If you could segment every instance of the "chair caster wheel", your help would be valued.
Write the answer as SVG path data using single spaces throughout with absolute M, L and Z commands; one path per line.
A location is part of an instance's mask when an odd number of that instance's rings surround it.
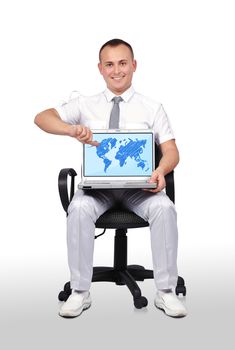
M 61 291 L 58 296 L 59 301 L 67 301 L 67 300 L 69 296 L 69 294 L 64 291 Z
M 176 291 L 176 295 L 183 294 L 183 296 L 186 296 L 186 287 L 181 285 L 177 286 L 176 285 L 175 293 Z
M 184 279 L 182 277 L 178 276 L 177 285 L 178 286 L 184 286 L 185 284 Z
M 142 296 L 140 297 L 134 298 L 134 306 L 138 309 L 140 309 L 147 306 L 148 305 L 148 301 L 147 298 L 146 298 Z
M 72 291 L 70 286 L 70 282 L 67 282 L 64 286 L 64 291 L 68 294 L 70 295 Z

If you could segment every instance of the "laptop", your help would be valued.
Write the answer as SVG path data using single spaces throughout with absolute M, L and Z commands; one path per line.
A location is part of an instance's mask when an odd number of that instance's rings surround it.
M 152 130 L 110 130 L 92 130 L 93 134 L 93 140 L 99 142 L 99 146 L 93 146 L 86 144 L 83 145 L 82 180 L 77 187 L 84 190 L 101 189 L 135 189 L 140 188 L 145 189 L 152 189 L 157 187 L 157 184 L 148 182 L 155 167 L 154 140 L 154 135 Z

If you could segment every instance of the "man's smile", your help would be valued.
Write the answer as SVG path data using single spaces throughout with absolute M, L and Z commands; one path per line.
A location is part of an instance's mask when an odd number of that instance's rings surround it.
M 118 81 L 125 77 L 126 76 L 120 76 L 118 77 L 110 77 L 114 80 L 117 80 Z

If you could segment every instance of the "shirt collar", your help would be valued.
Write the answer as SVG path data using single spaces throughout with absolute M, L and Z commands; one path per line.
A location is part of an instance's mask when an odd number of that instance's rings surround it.
M 122 95 L 120 95 L 126 103 L 127 102 L 128 102 L 134 94 L 135 92 L 134 88 L 131 86 L 130 88 L 125 91 Z M 107 88 L 104 92 L 104 94 L 108 102 L 111 102 L 112 98 L 116 96 L 116 95 Z

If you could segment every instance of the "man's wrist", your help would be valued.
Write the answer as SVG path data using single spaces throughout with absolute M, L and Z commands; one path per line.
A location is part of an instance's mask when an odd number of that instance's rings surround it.
M 65 129 L 65 135 L 72 137 L 75 137 L 77 128 L 77 125 L 72 125 L 66 124 L 67 127 Z
M 155 171 L 155 172 L 160 173 L 164 176 L 165 176 L 165 174 L 164 169 L 160 166 L 156 168 Z

